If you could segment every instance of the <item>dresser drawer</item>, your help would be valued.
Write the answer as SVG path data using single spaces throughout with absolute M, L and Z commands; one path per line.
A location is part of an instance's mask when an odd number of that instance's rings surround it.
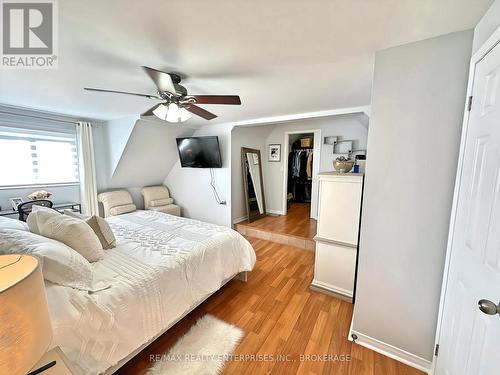
M 357 251 L 356 247 L 344 246 L 332 243 L 317 241 L 316 245 L 314 278 L 312 284 L 313 286 L 330 291 L 337 294 L 352 298 L 354 289 L 355 269 Z
M 317 236 L 326 239 L 357 246 L 359 226 L 362 189 L 362 178 L 355 180 L 348 178 L 343 178 L 335 181 L 327 180 L 322 180 L 320 184 L 320 195 Z

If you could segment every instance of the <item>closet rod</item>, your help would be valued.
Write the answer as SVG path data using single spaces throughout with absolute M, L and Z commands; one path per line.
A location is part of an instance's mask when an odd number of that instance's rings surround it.
M 27 117 L 44 120 L 58 122 L 72 124 L 76 125 L 77 121 L 72 121 L 57 119 L 40 116 L 20 113 L 11 112 L 0 110 L 0 114 L 4 114 L 16 116 L 20 116 Z

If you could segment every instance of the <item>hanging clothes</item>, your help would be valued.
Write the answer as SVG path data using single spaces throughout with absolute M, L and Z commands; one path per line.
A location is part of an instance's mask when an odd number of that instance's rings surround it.
M 313 153 L 313 149 L 297 149 L 290 151 L 288 159 L 289 163 L 288 172 L 288 187 L 287 192 L 293 194 L 293 200 L 297 202 L 309 202 L 311 198 L 312 182 L 312 173 Z
M 289 155 L 289 170 L 292 177 L 301 178 L 312 178 L 312 160 L 313 151 L 309 149 L 305 150 L 296 150 L 292 151 Z
M 308 155 L 307 160 L 306 170 L 307 178 L 310 179 L 312 178 L 312 168 L 313 154 L 311 151 Z

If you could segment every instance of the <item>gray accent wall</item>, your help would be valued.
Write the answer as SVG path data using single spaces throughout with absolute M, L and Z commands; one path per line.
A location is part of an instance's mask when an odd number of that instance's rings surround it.
M 381 51 L 376 54 L 368 144 L 369 156 L 367 161 L 360 242 L 356 302 L 354 310 L 353 330 L 369 337 L 403 350 L 428 361 L 433 360 L 433 349 L 453 192 L 454 187 L 473 34 L 470 30 L 446 35 Z

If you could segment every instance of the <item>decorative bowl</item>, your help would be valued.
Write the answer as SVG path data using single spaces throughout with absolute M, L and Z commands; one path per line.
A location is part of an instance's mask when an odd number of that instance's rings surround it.
M 354 161 L 344 160 L 346 161 L 334 160 L 333 163 L 333 165 L 336 171 L 340 173 L 346 173 L 350 172 L 353 167 L 354 163 Z

